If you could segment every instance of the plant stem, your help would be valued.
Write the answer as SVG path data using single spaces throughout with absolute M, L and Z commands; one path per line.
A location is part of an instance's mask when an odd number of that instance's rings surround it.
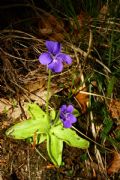
M 46 112 L 49 120 L 49 111 L 48 113 L 49 100 L 50 87 L 51 75 L 51 70 L 48 70 L 48 78 L 47 91 L 46 104 Z

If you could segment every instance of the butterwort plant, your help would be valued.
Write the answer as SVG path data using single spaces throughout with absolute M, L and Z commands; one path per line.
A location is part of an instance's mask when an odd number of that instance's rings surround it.
M 73 124 L 76 123 L 77 119 L 75 114 L 77 110 L 75 110 L 72 104 L 68 105 L 65 104 L 60 107 L 59 110 L 51 109 L 53 110 L 48 110 L 48 97 L 47 95 L 46 111 L 44 111 L 35 103 L 29 103 L 28 106 L 28 113 L 30 114 L 30 118 L 14 125 L 11 127 L 6 131 L 6 135 L 15 139 L 28 139 L 37 137 L 36 139 L 36 143 L 39 144 L 45 141 L 46 141 L 48 155 L 55 166 L 59 166 L 63 164 L 62 160 L 63 144 L 63 143 L 67 143 L 70 147 L 71 146 L 79 148 L 86 149 L 89 147 L 89 142 L 78 135 L 73 127 Z M 43 53 L 39 56 L 39 60 L 41 64 L 46 65 L 48 70 L 49 70 L 48 85 L 48 92 L 50 89 L 50 84 L 51 72 L 56 73 L 62 72 L 63 68 L 63 63 L 71 64 L 72 60 L 70 56 L 66 54 L 61 52 L 61 44 L 57 42 L 51 41 L 46 41 L 46 47 L 48 51 Z

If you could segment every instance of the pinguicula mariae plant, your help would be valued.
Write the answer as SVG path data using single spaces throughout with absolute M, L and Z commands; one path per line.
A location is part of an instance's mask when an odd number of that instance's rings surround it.
M 47 151 L 50 158 L 54 165 L 59 166 L 62 164 L 62 160 L 63 142 L 67 143 L 70 146 L 86 149 L 89 147 L 89 142 L 86 140 L 77 135 L 77 134 L 72 128 L 72 124 L 76 122 L 78 120 L 77 119 L 74 114 L 75 110 L 73 106 L 71 105 L 62 105 L 59 110 L 59 111 L 52 109 L 50 112 L 48 108 L 50 87 L 51 71 L 57 73 L 62 72 L 63 68 L 63 63 L 71 64 L 72 60 L 70 56 L 64 53 L 61 53 L 61 44 L 57 42 L 51 41 L 46 41 L 46 46 L 48 50 L 47 52 L 42 53 L 39 57 L 39 62 L 44 65 L 46 65 L 49 72 L 48 79 L 47 95 L 46 104 L 46 111 L 43 111 L 37 104 L 33 103 L 29 103 L 28 106 L 28 111 L 30 115 L 30 118 L 15 125 L 11 127 L 6 131 L 6 135 L 15 139 L 26 139 L 32 137 L 34 137 L 34 135 L 37 135 L 37 144 L 39 144 L 46 140 L 47 144 Z

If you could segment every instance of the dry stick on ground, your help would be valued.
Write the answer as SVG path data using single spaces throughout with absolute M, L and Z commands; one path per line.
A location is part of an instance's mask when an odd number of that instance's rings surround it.
M 28 148 L 27 151 L 27 162 L 28 174 L 28 179 L 31 180 L 31 176 L 30 165 L 30 153 Z
M 29 42 L 31 40 L 36 43 L 39 43 L 41 48 L 41 45 L 43 48 L 44 42 L 45 41 L 36 38 L 36 37 L 33 36 L 27 33 L 21 31 L 15 30 L 2 30 L 4 31 L 0 31 L 1 35 L 0 33 L 0 38 L 3 39 L 11 38 L 12 39 L 13 37 L 13 40 L 18 39 L 22 39 L 20 38 L 24 39 L 24 40 Z M 20 85 L 18 81 L 17 83 L 17 79 L 16 82 L 14 77 L 14 79 L 12 78 L 10 78 L 11 83 L 15 85 L 14 86 L 23 91 L 23 92 L 26 96 L 27 98 L 27 94 L 36 96 L 37 97 L 38 97 L 44 101 L 44 99 L 33 92 L 29 91 L 28 88 L 21 86 L 21 83 Z M 24 61 L 31 61 L 26 59 L 19 57 L 15 57 L 17 56 L 12 55 L 1 48 L 0 47 L 1 53 L 3 53 L 8 59 L 8 60 L 12 58 Z M 33 48 L 35 51 L 36 52 L 39 54 L 40 52 L 38 49 L 33 47 Z M 29 97 L 28 96 L 27 100 L 30 101 Z M 31 62 L 32 61 L 33 62 L 34 61 L 32 58 Z M 30 77 L 27 77 L 27 81 L 29 78 Z M 26 76 L 24 80 L 25 82 L 26 78 Z M 4 64 L 9 64 L 7 63 L 6 63 Z M 37 60 L 36 60 L 35 61 L 39 61 Z M 12 66 L 11 68 L 13 69 Z M 25 84 L 24 82 L 22 83 Z M 17 76 L 16 74 L 15 78 L 16 76 Z M 14 91 L 13 93 L 15 93 Z M 26 49 L 26 46 L 25 47 Z M 3 60 L 4 62 L 4 59 Z M 19 80 L 19 77 L 18 78 Z
M 104 173 L 105 171 L 105 169 L 103 164 L 102 159 L 100 152 L 97 147 L 95 144 L 94 149 L 96 157 L 100 170 L 101 172 L 101 169 Z M 94 112 L 90 111 L 90 115 L 91 127 L 93 136 L 96 141 L 97 136 L 96 129 L 94 122 L 94 118 L 93 113 Z M 84 60 L 85 60 L 86 63 L 88 57 L 89 57 L 91 51 L 92 45 L 93 35 L 91 30 L 90 29 L 90 34 L 89 43 L 88 50 Z
M 101 27 L 98 27 L 91 25 L 92 28 L 95 28 L 100 31 L 102 30 L 103 31 L 104 29 L 105 33 L 107 31 L 113 31 L 113 29 L 111 28 L 104 28 L 100 26 Z M 116 32 L 120 33 L 120 30 L 116 30 L 115 28 L 114 32 Z
M 84 62 L 86 65 L 87 58 L 91 58 L 90 52 L 91 52 L 92 47 L 93 35 L 91 29 L 90 31 L 90 35 L 88 47 L 87 53 L 82 51 L 83 50 L 79 50 L 80 53 L 81 51 L 82 55 L 84 55 Z M 101 155 L 95 143 L 94 149 L 97 161 L 98 161 L 99 166 L 100 170 L 103 170 L 101 171 L 105 172 L 105 169 L 103 164 Z M 93 122 L 93 114 L 91 111 L 90 113 L 91 127 L 93 136 L 96 141 L 96 139 L 97 135 L 95 125 Z M 83 84 L 82 87 L 79 87 L 83 89 L 83 88 L 87 86 L 85 85 L 84 80 L 84 76 L 82 72 L 81 65 L 79 65 L 81 74 L 80 77 Z M 111 71 L 103 64 L 101 65 L 104 66 L 105 70 L 106 68 L 109 73 Z M 76 57 L 77 52 L 76 54 L 76 48 L 73 48 L 75 53 L 76 59 L 78 59 L 77 55 Z M 101 63 L 100 61 L 96 59 L 94 59 L 98 61 L 96 62 L 99 62 L 100 65 Z M 93 171 L 95 174 L 94 168 Z M 77 60 L 78 62 L 80 61 L 78 60 Z M 89 95 L 91 95 L 90 93 Z
M 11 64 L 10 60 L 1 49 L 0 47 L 1 52 L 0 53 L 4 68 L 3 75 L 1 77 L 3 76 L 3 79 L 5 84 L 8 89 L 14 93 L 16 92 L 12 89 L 12 87 L 10 87 L 6 80 L 6 77 L 10 82 L 13 87 L 14 82 L 16 83 L 17 81 L 16 82 L 17 74 L 17 73 L 15 69 L 14 70 Z
M 87 52 L 84 57 L 84 62 L 86 65 L 87 58 L 88 58 L 90 54 L 92 49 L 93 39 L 93 35 L 91 30 L 90 29 L 90 34 L 89 41 L 88 48 Z
M 103 164 L 102 159 L 100 152 L 95 144 L 94 149 L 95 153 L 97 161 L 98 161 L 99 166 L 100 170 L 104 171 L 105 173 L 105 169 Z M 92 133 L 95 140 L 96 140 L 97 136 L 96 129 L 94 122 L 94 118 L 93 113 L 94 112 L 90 111 L 90 115 L 91 125 Z M 85 60 L 86 63 L 87 59 L 87 58 L 90 54 L 92 47 L 93 35 L 91 30 L 90 29 L 90 34 L 89 43 L 88 50 L 84 60 Z
M 79 52 L 83 57 L 87 57 L 86 56 L 91 59 L 92 59 L 94 63 L 94 61 L 97 62 L 99 64 L 110 73 L 111 73 L 110 69 L 99 60 L 98 59 L 91 56 L 92 55 L 87 55 L 87 53 L 81 49 L 79 48 L 78 48 L 72 44 L 68 43 L 67 44 L 68 46 L 74 50 L 76 50 L 76 52 Z

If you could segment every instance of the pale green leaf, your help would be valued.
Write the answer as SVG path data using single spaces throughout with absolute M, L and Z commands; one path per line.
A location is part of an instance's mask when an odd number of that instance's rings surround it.
M 32 144 L 36 143 L 34 144 L 39 144 L 43 142 L 47 139 L 47 135 L 45 134 L 38 134 L 36 137 L 36 133 L 34 138 L 34 136 L 32 137 L 27 138 L 26 141 L 27 142 Z
M 63 145 L 63 141 L 55 136 L 50 132 L 51 133 L 47 134 L 47 148 L 48 154 L 51 160 L 54 164 L 54 165 L 59 166 L 62 164 L 62 157 Z
M 39 134 L 37 138 L 37 144 L 39 144 L 43 142 L 47 139 L 47 135 L 45 134 Z
M 80 116 L 80 112 L 76 109 L 74 107 L 74 109 L 73 113 L 75 117 L 76 117 Z
M 10 128 L 6 131 L 6 135 L 15 139 L 24 139 L 34 136 L 35 132 L 37 134 L 43 133 L 47 133 L 50 127 L 48 119 L 46 114 L 45 113 L 38 105 L 34 104 L 29 104 L 28 110 L 31 116 L 31 118 L 18 123 Z
M 46 113 L 35 103 L 29 103 L 28 106 L 28 111 L 31 116 L 35 118 L 33 119 L 38 119 L 40 116 L 40 119 L 42 115 L 43 117 Z
M 51 120 L 54 120 L 56 116 L 56 111 L 55 110 L 51 110 L 50 112 L 50 116 Z
M 70 146 L 71 146 L 83 149 L 87 149 L 89 146 L 89 142 L 86 140 L 77 135 L 75 131 L 69 128 L 64 128 L 60 125 L 58 126 L 54 126 L 56 127 L 51 128 L 52 133 L 57 137 L 65 142 Z

